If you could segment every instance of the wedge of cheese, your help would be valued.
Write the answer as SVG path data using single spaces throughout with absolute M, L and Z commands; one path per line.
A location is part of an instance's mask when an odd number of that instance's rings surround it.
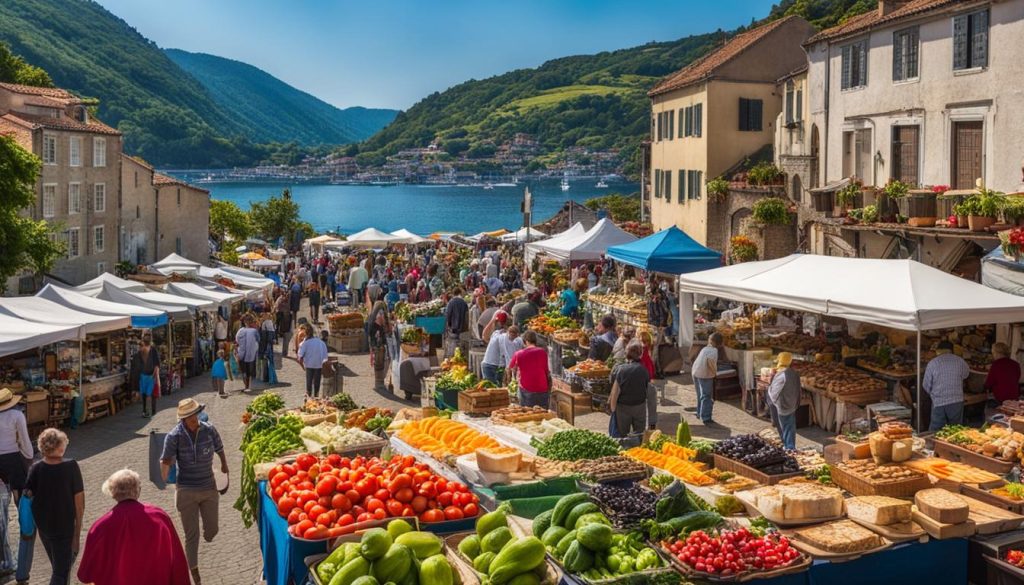
M 842 515 L 844 503 L 840 490 L 814 483 L 800 483 L 788 485 L 783 484 L 755 490 L 756 506 L 761 513 L 770 519 L 797 521 L 801 520 L 834 518 Z
M 915 495 L 915 504 L 921 513 L 940 523 L 949 524 L 959 524 L 968 520 L 970 511 L 968 503 L 963 497 L 943 489 L 934 488 L 918 491 Z
M 910 502 L 886 496 L 860 496 L 846 499 L 847 517 L 880 526 L 889 526 L 895 524 L 909 522 L 912 516 L 912 506 Z

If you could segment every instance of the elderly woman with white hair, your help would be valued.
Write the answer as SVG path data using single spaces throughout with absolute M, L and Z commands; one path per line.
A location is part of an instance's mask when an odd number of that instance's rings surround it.
M 147 575 L 145 582 L 155 585 L 189 585 L 190 572 L 181 542 L 169 515 L 157 506 L 140 502 L 141 480 L 137 472 L 123 468 L 111 475 L 103 484 L 102 491 L 116 502 L 113 508 L 95 522 L 89 530 L 77 576 L 81 582 L 96 585 L 123 585 L 139 583 L 139 575 Z
M 52 573 L 49 581 L 50 585 L 65 585 L 69 583 L 71 569 L 79 548 L 84 506 L 84 490 L 81 472 L 76 461 L 63 458 L 69 441 L 66 434 L 54 428 L 46 428 L 38 437 L 37 444 L 43 458 L 32 465 L 28 474 L 25 493 L 32 498 L 31 508 L 38 534 L 51 564 Z

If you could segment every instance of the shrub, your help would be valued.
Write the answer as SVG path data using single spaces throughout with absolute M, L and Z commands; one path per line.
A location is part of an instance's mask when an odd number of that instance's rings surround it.
M 759 200 L 753 205 L 753 216 L 755 220 L 764 225 L 787 225 L 790 221 L 788 205 L 785 200 L 777 197 L 767 197 Z
M 889 181 L 883 189 L 882 193 L 893 199 L 897 199 L 906 196 L 909 191 L 909 185 L 898 180 L 894 179 Z
M 729 256 L 732 263 L 741 263 L 750 261 L 754 261 L 758 259 L 758 252 L 757 245 L 747 237 L 741 235 L 730 238 L 730 252 Z
M 768 162 L 759 162 L 750 169 L 747 173 L 748 182 L 753 185 L 767 185 L 776 184 L 782 179 L 783 175 L 782 171 L 773 164 Z
M 720 202 L 727 196 L 729 184 L 728 181 L 721 177 L 719 177 L 706 182 L 706 190 L 709 200 L 715 202 Z
M 879 211 L 877 205 L 867 205 L 863 210 L 863 214 L 862 221 L 865 223 L 873 223 L 878 221 L 879 217 Z

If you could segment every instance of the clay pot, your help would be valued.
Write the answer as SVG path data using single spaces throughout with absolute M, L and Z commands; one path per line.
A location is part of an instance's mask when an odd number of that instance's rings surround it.
M 996 222 L 996 218 L 981 216 L 968 216 L 968 226 L 971 231 L 984 231 Z

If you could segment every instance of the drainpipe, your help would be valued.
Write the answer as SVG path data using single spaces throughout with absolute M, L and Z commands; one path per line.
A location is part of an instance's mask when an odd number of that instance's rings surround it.
M 830 105 L 831 83 L 831 43 L 826 41 L 825 48 L 826 53 L 825 66 L 824 108 L 824 115 L 825 121 L 823 131 L 823 140 L 821 145 L 822 151 L 821 155 L 822 159 L 819 163 L 823 168 L 823 180 L 821 186 L 823 187 L 829 184 L 828 169 L 829 136 L 830 122 Z

